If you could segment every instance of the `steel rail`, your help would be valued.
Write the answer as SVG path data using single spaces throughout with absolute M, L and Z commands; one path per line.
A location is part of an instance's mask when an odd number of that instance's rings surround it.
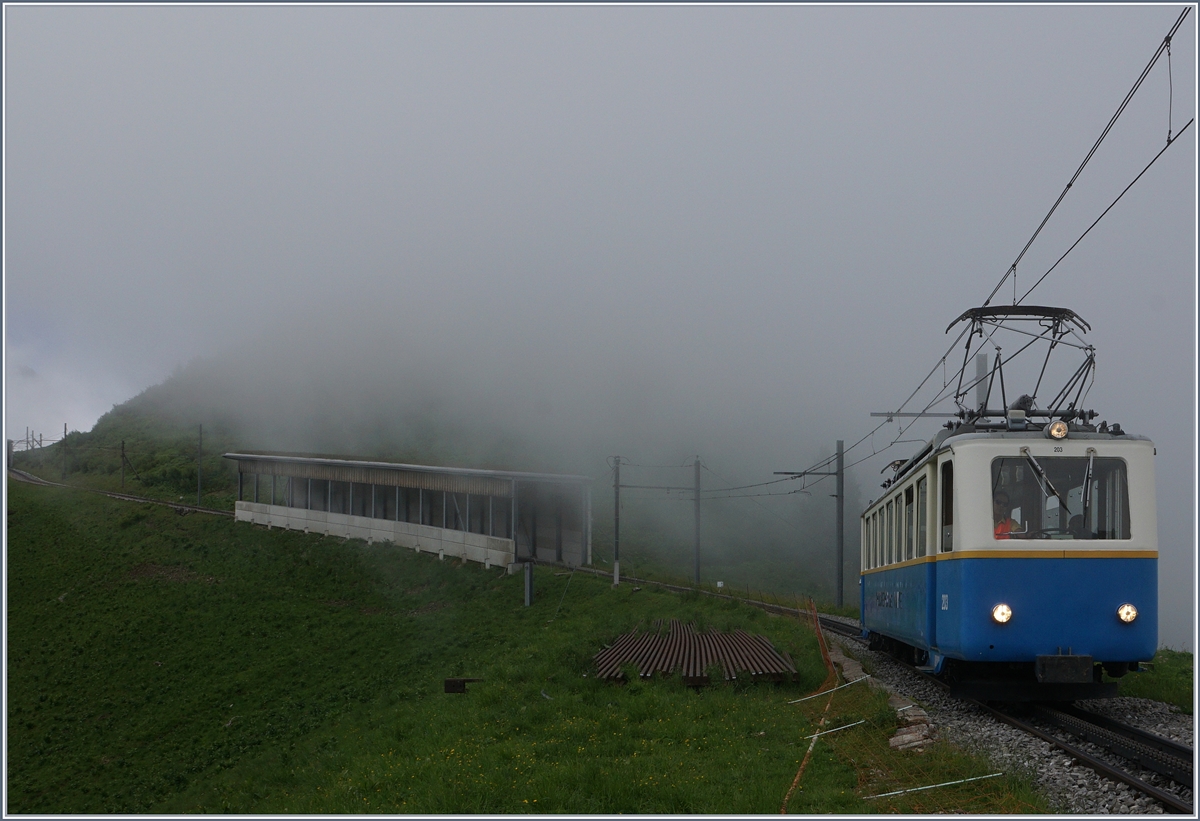
M 1102 715 L 1074 707 L 1039 705 L 1034 708 L 1039 717 L 1075 735 L 1104 748 L 1145 768 L 1160 774 L 1189 789 L 1193 788 L 1194 749 Z
M 1127 784 L 1135 790 L 1153 798 L 1161 803 L 1171 812 L 1192 815 L 1194 811 L 1193 806 L 1174 794 L 1149 784 L 1124 770 L 1101 760 L 1003 711 L 981 702 L 972 702 L 1000 720 L 1011 725 L 1048 743 L 1074 758 L 1104 777 Z
M 708 670 L 718 664 L 725 680 L 735 679 L 739 672 L 778 681 L 795 681 L 796 667 L 790 658 L 774 649 L 768 638 L 738 630 L 727 634 L 714 632 L 698 633 L 693 624 L 672 619 L 666 632 L 662 632 L 660 620 L 655 622 L 651 632 L 638 634 L 636 630 L 618 637 L 612 644 L 600 650 L 592 659 L 600 679 L 622 678 L 622 665 L 634 664 L 639 678 L 650 678 L 657 672 L 668 676 L 678 671 L 688 685 L 709 684 Z
M 861 639 L 861 628 L 856 628 L 843 622 L 834 620 L 821 616 L 819 619 L 822 629 L 844 636 L 857 639 Z

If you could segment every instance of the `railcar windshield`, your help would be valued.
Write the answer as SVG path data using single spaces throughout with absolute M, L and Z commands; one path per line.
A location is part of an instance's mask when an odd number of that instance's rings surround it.
M 1126 465 L 1123 460 L 1115 458 L 1034 456 L 1026 452 L 1020 456 L 996 458 L 992 463 L 992 507 L 995 539 L 1063 539 L 1106 540 L 1130 538 L 1129 506 Z

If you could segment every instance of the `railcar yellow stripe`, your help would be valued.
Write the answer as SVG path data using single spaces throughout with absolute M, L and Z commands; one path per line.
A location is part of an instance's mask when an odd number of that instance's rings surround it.
M 959 559 L 1000 558 L 1125 558 L 1155 559 L 1159 556 L 1157 550 L 1055 550 L 992 550 L 960 551 L 941 554 L 937 557 L 938 561 Z
M 860 575 L 868 575 L 879 572 L 913 566 L 927 562 L 970 559 L 1022 558 L 1031 559 L 1093 558 L 1108 559 L 1124 558 L 1143 559 L 1158 559 L 1158 550 L 1062 550 L 1056 549 L 1043 551 L 1027 550 L 995 550 L 947 552 L 936 556 L 921 557 L 875 568 L 860 571 Z
M 936 560 L 932 555 L 925 557 L 920 557 L 893 564 L 878 567 L 867 570 L 861 571 L 862 576 L 887 570 L 893 570 L 898 568 L 914 566 L 925 563 L 930 563 Z

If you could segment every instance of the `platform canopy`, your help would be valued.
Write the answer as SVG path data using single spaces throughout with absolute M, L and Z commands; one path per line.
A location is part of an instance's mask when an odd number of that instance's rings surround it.
M 512 562 L 530 558 L 573 565 L 590 564 L 591 519 L 590 476 L 493 470 L 258 452 L 237 452 L 223 454 L 238 465 L 238 509 L 246 520 L 331 532 L 366 533 L 403 543 L 433 534 L 439 545 L 462 541 L 453 532 L 489 537 L 491 548 L 510 554 Z M 507 548 L 493 543 L 497 540 L 507 541 Z

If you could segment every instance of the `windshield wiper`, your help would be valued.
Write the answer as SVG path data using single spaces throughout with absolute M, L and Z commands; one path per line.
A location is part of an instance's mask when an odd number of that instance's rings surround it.
M 1069 517 L 1070 513 L 1069 507 L 1065 498 L 1054 486 L 1044 470 L 1031 454 L 1028 447 L 1021 447 L 1020 451 L 1024 456 L 1039 477 L 1039 487 L 1048 499 L 1052 493 L 1057 497 Z
M 1093 473 L 1093 464 L 1096 451 L 1094 448 L 1087 448 L 1088 462 L 1085 474 L 1082 492 L 1082 514 L 1085 526 L 1091 499 L 1091 481 Z

